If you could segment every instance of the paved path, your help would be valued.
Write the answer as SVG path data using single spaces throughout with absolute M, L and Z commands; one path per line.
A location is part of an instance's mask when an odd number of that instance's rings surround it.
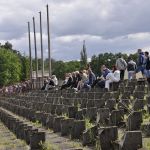
M 66 137 L 67 138 L 63 137 L 62 137 L 58 134 L 51 132 L 50 132 L 46 134 L 46 143 L 50 143 L 50 147 L 51 146 L 57 150 L 72 150 L 76 148 L 78 149 L 89 150 L 94 150 L 94 148 L 87 147 L 83 147 L 81 143 L 77 141 L 73 141 Z

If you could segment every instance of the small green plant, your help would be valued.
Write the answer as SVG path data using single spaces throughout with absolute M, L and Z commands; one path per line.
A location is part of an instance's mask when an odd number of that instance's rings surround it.
M 127 108 L 132 109 L 132 104 L 129 104 L 129 107 Z
M 126 113 L 124 116 L 124 121 L 127 121 L 128 117 L 128 115 Z
M 50 132 L 54 131 L 52 129 L 48 128 L 48 131 Z
M 146 114 L 143 114 L 143 124 L 146 123 L 150 122 L 150 115 L 148 113 L 144 113 Z
M 80 109 L 81 105 L 82 104 L 77 103 L 79 104 L 77 104 L 78 110 L 82 110 Z
M 91 121 L 87 118 L 85 119 L 86 125 L 86 129 L 92 128 L 94 125 L 94 124 L 89 122 Z
M 91 129 L 90 129 L 89 133 L 91 142 L 92 144 L 95 140 L 95 138 L 94 134 Z
M 65 118 L 63 119 L 68 119 L 69 118 L 67 114 L 68 113 L 64 113 L 62 116 Z
M 32 124 L 38 128 L 43 126 L 42 125 L 38 120 L 37 120 L 35 120 L 37 121 Z
M 132 96 L 129 97 L 131 98 L 129 99 L 134 100 L 134 97 Z

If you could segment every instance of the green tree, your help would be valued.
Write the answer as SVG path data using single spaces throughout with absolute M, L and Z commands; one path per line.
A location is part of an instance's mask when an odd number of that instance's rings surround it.
M 138 54 L 137 53 L 133 54 L 130 54 L 129 57 L 131 57 L 137 64 Z
M 85 41 L 83 41 L 83 47 L 80 53 L 81 57 L 80 59 L 81 63 L 81 69 L 85 68 L 87 65 L 87 55 L 86 48 Z
M 99 73 L 98 61 L 98 57 L 95 55 L 94 54 L 91 58 L 91 63 L 90 64 L 93 71 L 97 76 Z
M 16 54 L 11 51 L 7 49 L 1 48 L 0 51 L 0 86 L 1 86 L 14 83 L 20 81 L 21 73 L 21 63 L 19 58 Z
M 68 61 L 70 62 L 65 62 L 65 67 L 66 67 L 65 71 L 69 73 L 70 71 L 70 73 L 75 71 L 79 71 L 80 67 L 80 62 L 78 61 Z
M 65 63 L 63 61 L 57 61 L 56 63 L 55 61 L 54 69 L 52 73 L 56 75 L 58 77 L 56 78 L 63 79 L 64 77 L 65 72 L 66 74 L 66 70 Z
M 7 43 L 6 41 L 3 47 L 6 49 L 8 49 L 12 50 L 12 44 L 11 43 L 7 41 Z
M 29 58 L 24 56 L 22 56 L 20 57 L 21 63 L 21 74 L 20 79 L 23 81 L 29 78 L 30 72 L 30 65 Z

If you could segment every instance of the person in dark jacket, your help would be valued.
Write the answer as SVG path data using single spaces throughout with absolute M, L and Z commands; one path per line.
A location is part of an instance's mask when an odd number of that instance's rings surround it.
M 61 87 L 61 92 L 64 88 L 65 89 L 69 87 L 71 87 L 73 81 L 72 74 L 70 73 L 68 74 L 68 78 L 66 82 L 67 83 L 64 83 Z
M 72 83 L 71 88 L 76 88 L 77 86 L 77 79 L 76 72 L 73 72 L 72 75 Z
M 144 65 L 145 59 L 145 57 L 143 51 L 142 53 L 142 49 L 138 49 L 137 53 L 138 53 L 137 67 L 136 72 L 136 73 L 141 72 L 144 78 L 144 71 L 145 67 L 144 69 L 145 63 Z
M 47 83 L 48 85 L 48 80 L 44 80 L 44 84 L 42 88 L 41 89 L 41 90 L 45 90 Z
M 146 51 L 144 54 L 145 54 L 145 68 L 144 72 L 147 79 L 148 83 L 150 83 L 150 61 L 149 52 Z
M 76 75 L 77 83 L 78 84 L 79 80 L 80 82 L 82 78 L 81 74 L 81 71 L 79 72 L 80 71 L 76 71 Z
M 129 57 L 128 60 L 127 66 L 128 76 L 128 80 L 134 79 L 135 77 L 136 63 L 136 61 L 135 63 L 131 57 Z

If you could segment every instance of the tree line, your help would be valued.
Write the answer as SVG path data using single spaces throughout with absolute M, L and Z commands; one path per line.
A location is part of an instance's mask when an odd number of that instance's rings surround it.
M 8 42 L 7 42 L 3 45 L 0 44 L 0 86 L 7 85 L 22 81 L 29 79 L 29 72 L 30 74 L 29 68 L 30 70 L 29 57 L 27 56 L 23 56 L 18 50 L 14 50 L 12 44 Z M 67 62 L 61 61 L 57 61 L 54 59 L 52 59 L 52 74 L 55 74 L 59 79 L 63 79 L 65 74 L 66 73 L 84 69 L 86 69 L 88 62 L 87 60 L 88 58 L 86 50 L 85 42 L 84 41 L 82 49 L 80 53 L 80 61 L 71 61 Z M 115 64 L 116 60 L 120 54 L 121 54 L 127 62 L 129 56 L 126 54 L 119 53 L 115 54 L 111 53 L 101 53 L 98 55 L 92 55 L 90 65 L 93 71 L 96 75 L 100 75 L 100 67 L 104 64 L 109 68 L 110 68 Z M 48 59 L 44 59 L 44 71 L 48 70 Z M 41 70 L 42 65 L 41 60 L 42 59 L 38 59 L 38 70 Z M 130 54 L 130 58 L 131 56 L 135 62 L 137 59 L 137 54 Z M 33 63 L 33 71 L 35 71 L 35 59 L 32 59 Z
M 22 56 L 20 52 L 12 48 L 12 44 L 8 42 L 7 42 L 3 45 L 0 44 L 0 86 L 12 84 L 18 82 L 23 81 L 27 79 L 28 79 L 29 73 L 29 61 L 28 57 L 24 56 Z

